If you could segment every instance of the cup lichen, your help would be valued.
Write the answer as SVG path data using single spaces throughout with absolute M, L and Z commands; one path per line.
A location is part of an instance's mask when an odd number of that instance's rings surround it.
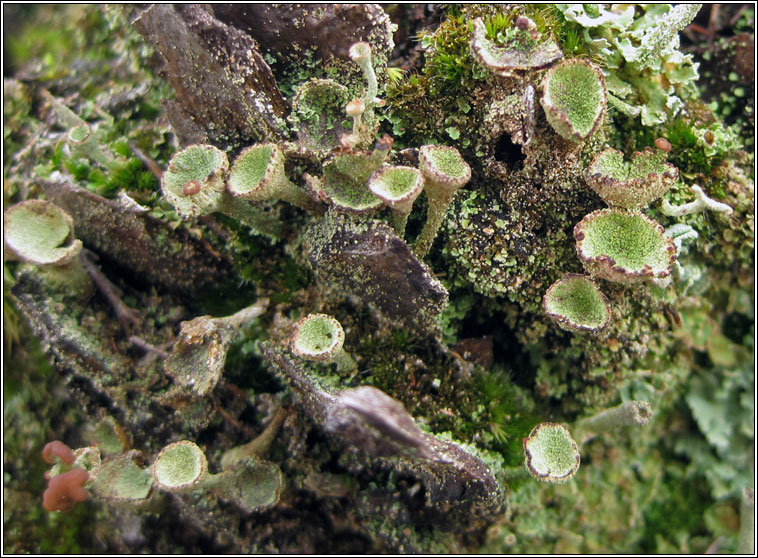
M 538 70 L 548 67 L 563 57 L 563 53 L 558 45 L 551 39 L 541 41 L 535 27 L 534 22 L 525 16 L 519 16 L 510 32 L 504 45 L 500 46 L 487 39 L 486 25 L 481 18 L 474 19 L 470 43 L 471 52 L 478 61 L 491 71 L 499 75 L 507 76 L 517 71 Z
M 229 165 L 226 153 L 211 145 L 198 145 L 189 146 L 173 155 L 161 179 L 161 184 L 164 196 L 176 209 L 178 214 L 185 219 L 195 218 L 219 210 L 225 195 L 225 181 Z
M 415 243 L 414 252 L 420 257 L 424 257 L 429 251 L 456 192 L 470 181 L 471 175 L 471 169 L 455 147 L 427 145 L 419 148 L 419 168 L 424 177 L 424 189 L 427 195 L 428 205 L 427 219 L 424 226 Z
M 380 167 L 389 155 L 389 149 L 384 149 L 383 143 L 379 148 L 375 148 L 371 151 L 357 151 L 337 154 L 323 165 L 323 178 L 319 178 L 308 175 L 304 176 L 311 192 L 319 199 L 326 201 L 338 210 L 349 213 L 360 214 L 370 213 L 380 208 L 383 202 L 368 187 L 368 180 L 373 172 Z
M 660 197 L 671 188 L 678 178 L 678 169 L 672 164 L 665 162 L 665 152 L 648 148 L 641 152 L 634 152 L 629 162 L 625 161 L 623 153 L 614 149 L 607 149 L 597 154 L 588 167 L 585 176 L 588 185 L 610 206 L 625 209 L 641 209 Z
M 142 529 L 146 543 L 131 526 L 112 538 L 118 548 L 157 548 L 295 551 L 310 548 L 426 552 L 430 541 L 449 550 L 535 552 L 669 551 L 682 507 L 701 523 L 674 538 L 681 547 L 703 549 L 710 539 L 700 536 L 716 516 L 702 507 L 744 487 L 745 409 L 735 404 L 717 425 L 711 421 L 715 402 L 743 401 L 752 376 L 744 369 L 752 287 L 752 158 L 716 133 L 727 111 L 708 94 L 744 85 L 742 71 L 733 85 L 715 79 L 724 69 L 703 63 L 715 76 L 697 96 L 692 77 L 704 44 L 678 51 L 676 34 L 698 8 L 655 5 L 511 5 L 388 8 L 371 5 L 226 8 L 222 5 L 128 8 L 137 29 L 149 30 L 176 94 L 173 100 L 148 75 L 136 87 L 123 78 L 137 64 L 115 64 L 111 84 L 93 100 L 78 71 L 38 83 L 36 67 L 6 80 L 6 90 L 24 104 L 6 144 L 26 143 L 24 151 L 8 157 L 7 199 L 41 195 L 63 206 L 139 319 L 122 332 L 99 296 L 91 306 L 49 296 L 34 269 L 8 261 L 12 299 L 42 338 L 92 424 L 111 411 L 133 432 L 137 447 L 153 451 L 175 440 L 195 440 L 207 454 L 204 477 L 180 497 L 162 493 L 129 440 L 106 446 L 83 430 L 89 457 L 70 460 L 88 474 L 81 488 L 93 497 L 123 503 L 171 504 L 169 524 L 200 530 L 186 545 L 180 530 Z M 282 204 L 233 198 L 228 179 L 213 211 L 235 216 L 257 210 L 288 225 L 272 244 L 218 215 L 182 224 L 148 183 L 108 176 L 82 157 L 84 141 L 116 136 L 112 147 L 131 169 L 147 163 L 133 145 L 156 159 L 157 177 L 176 146 L 208 141 L 230 154 L 264 146 L 274 182 L 287 182 L 327 203 L 308 214 Z M 425 197 L 430 213 L 415 246 L 424 263 L 410 249 L 422 219 L 411 217 L 409 242 L 402 235 L 415 194 L 387 197 L 396 229 L 388 227 L 389 211 L 379 208 L 375 178 L 387 179 L 392 165 L 416 165 L 426 143 L 438 143 L 471 181 L 466 191 L 438 204 L 434 192 Z M 649 418 L 649 404 L 632 401 L 590 417 L 619 398 L 648 397 L 660 407 L 659 425 L 686 425 L 673 449 L 692 459 L 668 461 L 660 476 L 660 452 L 673 446 L 653 432 L 630 441 L 630 431 L 597 440 L 590 448 L 592 465 L 573 488 L 536 487 L 535 478 L 565 481 L 580 460 L 551 454 L 550 423 L 517 453 L 522 440 L 537 421 L 578 417 L 564 446 L 574 450 L 594 435 Z M 629 155 L 660 135 L 654 145 L 675 160 L 685 181 L 650 211 L 679 250 L 670 275 L 675 287 L 608 283 L 627 280 L 656 234 L 637 233 L 645 208 L 673 179 L 661 153 Z M 360 365 L 319 366 L 289 351 L 293 323 L 310 311 L 325 311 L 340 319 Z M 593 81 L 592 68 L 580 59 L 601 65 L 608 90 L 609 118 L 599 124 L 581 114 L 585 81 L 563 76 L 564 94 L 581 102 L 538 106 L 542 79 L 569 67 Z M 141 261 L 158 246 L 189 255 L 160 275 L 187 272 L 192 293 L 162 288 L 137 263 L 118 252 L 123 243 Z M 212 318 L 253 294 L 275 296 L 275 311 L 230 345 L 231 329 Z M 48 130 L 54 116 L 37 93 L 45 82 L 90 121 Z M 706 441 L 730 467 L 700 478 Z M 393 48 L 390 16 L 401 25 L 395 38 L 420 33 L 421 49 Z M 575 255 L 583 248 L 597 248 L 591 277 L 562 273 L 581 269 Z M 243 514 L 272 506 L 282 489 L 282 472 L 293 485 L 283 504 L 257 521 Z M 184 199 L 202 198 L 207 175 L 178 183 Z M 550 121 L 552 107 L 590 133 L 586 140 Z M 711 214 L 675 219 L 701 207 L 719 208 L 715 199 L 734 207 L 730 219 Z M 640 282 L 667 266 L 666 240 L 659 261 L 641 264 Z M 392 131 L 399 149 L 372 146 L 378 134 Z M 686 204 L 693 179 L 712 197 Z M 129 519 L 108 504 L 97 511 L 103 521 Z M 515 461 L 526 483 L 502 484 Z M 576 223 L 600 205 L 591 182 L 611 209 Z M 618 526 L 640 525 L 654 538 L 625 534 Z M 407 166 L 403 186 L 417 185 L 419 172 Z M 609 500 L 603 478 L 625 488 Z M 741 390 L 723 398 L 717 394 L 738 378 Z M 56 428 L 74 429 L 78 417 L 68 413 Z M 82 185 L 71 199 L 56 184 Z M 133 55 L 132 40 L 118 41 L 116 50 Z M 722 6 L 717 28 L 736 12 Z M 733 548 L 733 533 L 718 538 L 722 548 Z M 412 71 L 389 74 L 388 60 Z M 271 442 L 272 456 L 282 467 L 261 460 Z M 215 109 L 231 90 L 239 100 Z M 700 38 L 694 25 L 684 33 L 692 43 Z M 165 101 L 165 116 L 146 119 Z M 310 527 L 291 537 L 293 521 Z M 266 163 L 253 183 L 267 183 Z M 24 485 L 11 478 L 10 496 Z
M 245 148 L 235 160 L 229 173 L 227 182 L 229 191 L 235 198 L 256 202 L 271 200 L 282 200 L 309 211 L 315 211 L 316 202 L 304 191 L 291 182 L 287 176 L 284 168 L 285 158 L 283 151 L 278 145 L 271 143 L 262 143 Z
M 412 167 L 398 166 L 385 166 L 372 173 L 368 183 L 369 189 L 387 205 L 391 208 L 396 232 L 402 238 L 405 232 L 407 221 L 415 201 L 420 194 L 424 186 L 424 178 L 420 171 Z
M 160 489 L 170 492 L 181 493 L 189 492 L 199 488 L 208 475 L 208 463 L 204 452 L 193 442 L 185 440 L 170 444 L 162 449 L 153 463 L 152 470 L 155 486 Z
M 567 274 L 549 288 L 543 299 L 543 306 L 547 315 L 557 323 L 560 327 L 569 331 L 580 333 L 597 333 L 606 327 L 610 321 L 611 315 L 607 298 L 598 288 L 594 281 L 587 276 L 576 274 Z
M 606 96 L 605 79 L 601 71 L 594 65 L 584 59 L 572 59 L 564 61 L 548 70 L 542 82 L 542 96 L 540 100 L 549 123 L 558 134 L 565 139 L 575 142 L 580 142 L 586 139 L 596 131 L 604 118 L 607 103 Z
M 80 258 L 83 245 L 81 241 L 75 238 L 73 220 L 70 215 L 52 202 L 41 200 L 28 200 L 10 207 L 4 214 L 4 237 L 5 245 L 14 256 L 24 262 L 37 267 L 53 290 L 63 293 L 64 295 L 87 300 L 92 294 L 94 286 Z
M 621 283 L 633 283 L 670 276 L 676 255 L 676 248 L 660 224 L 641 213 L 608 208 L 595 211 L 584 217 L 574 228 L 577 254 L 589 275 Z
M 293 354 L 301 358 L 318 362 L 336 363 L 339 372 L 350 371 L 356 369 L 357 365 L 351 356 L 344 350 L 343 345 L 345 337 L 344 331 L 340 323 L 334 318 L 325 314 L 309 314 L 298 321 L 293 329 L 290 339 L 290 348 Z
M 541 481 L 555 484 L 567 482 L 576 474 L 581 460 L 578 446 L 565 426 L 550 422 L 544 422 L 535 426 L 527 438 L 522 439 L 525 455 L 525 465 L 531 475 Z

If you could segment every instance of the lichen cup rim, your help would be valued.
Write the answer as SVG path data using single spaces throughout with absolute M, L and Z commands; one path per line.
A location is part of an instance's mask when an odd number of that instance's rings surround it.
M 173 154 L 166 169 L 161 178 L 161 189 L 165 198 L 176 208 L 178 213 L 184 218 L 193 218 L 216 211 L 225 194 L 226 182 L 226 173 L 229 168 L 229 162 L 226 153 L 212 145 L 206 144 L 192 144 Z M 211 165 L 198 174 L 192 175 L 193 169 L 180 168 L 176 167 L 184 157 L 190 157 L 193 152 L 201 150 L 210 153 L 212 157 Z M 187 194 L 184 187 L 191 181 L 196 181 L 201 189 L 193 194 Z
M 12 206 L 4 212 L 4 243 L 12 253 L 25 262 L 40 266 L 63 266 L 73 261 L 79 254 L 83 247 L 82 242 L 74 237 L 74 223 L 70 215 L 54 203 L 46 200 L 33 199 L 23 201 Z M 45 243 L 40 242 L 40 232 L 42 224 L 33 227 L 35 215 L 50 222 L 51 234 L 50 240 Z M 65 247 L 60 244 L 69 243 Z
M 430 181 L 430 185 L 443 187 L 448 190 L 457 190 L 469 182 L 471 178 L 471 168 L 455 147 L 442 145 L 425 145 L 419 148 L 419 168 L 424 177 Z M 449 174 L 445 170 L 440 168 L 439 162 L 434 156 L 441 153 L 446 153 L 457 157 L 462 164 L 463 173 L 458 175 Z
M 549 69 L 546 73 L 541 83 L 542 93 L 540 100 L 551 127 L 563 138 L 575 142 L 581 142 L 593 135 L 598 129 L 604 118 L 607 108 L 607 90 L 603 73 L 598 67 L 586 60 L 578 58 L 561 61 Z M 601 99 L 597 106 L 599 107 L 595 112 L 592 125 L 584 132 L 578 131 L 570 119 L 557 105 L 557 99 L 553 99 L 553 93 L 550 86 L 553 80 L 561 72 L 573 66 L 582 66 L 588 68 L 597 79 L 601 93 Z
M 385 203 L 391 207 L 402 207 L 414 201 L 420 194 L 424 186 L 424 178 L 422 172 L 413 167 L 394 165 L 396 166 L 385 165 L 374 171 L 369 179 L 368 185 L 370 190 Z M 413 175 L 417 179 L 404 192 L 400 194 L 393 192 L 391 188 L 383 188 L 382 185 L 386 176 L 393 173 L 408 173 Z
M 547 316 L 554 320 L 561 328 L 578 333 L 598 333 L 607 327 L 611 319 L 611 313 L 607 297 L 599 289 L 596 282 L 590 277 L 584 274 L 568 273 L 549 287 L 543 298 L 543 307 Z M 555 305 L 551 305 L 551 296 L 560 288 L 579 281 L 590 286 L 593 294 L 597 295 L 598 301 L 602 304 L 605 316 L 601 323 L 593 325 L 588 323 L 580 323 L 568 316 L 559 312 Z
M 658 154 L 651 147 L 647 147 L 642 151 L 635 151 L 630 158 L 626 159 L 623 152 L 612 148 L 608 148 L 596 154 L 585 172 L 585 179 L 588 185 L 609 205 L 629 209 L 639 209 L 648 205 L 653 201 L 661 197 L 675 182 L 679 175 L 678 169 L 672 164 L 664 160 L 660 160 L 661 167 L 666 169 L 662 172 L 648 172 L 645 177 L 622 178 L 602 173 L 599 168 L 604 158 L 612 157 L 620 157 L 626 171 L 631 171 L 634 164 L 641 157 L 654 157 Z
M 232 196 L 251 201 L 262 201 L 273 197 L 272 188 L 284 172 L 284 154 L 282 150 L 277 144 L 266 142 L 252 145 L 243 149 L 235 159 L 231 166 L 227 180 L 227 187 Z M 248 170 L 241 168 L 249 163 L 250 157 L 258 155 L 268 150 L 265 168 L 262 173 L 256 173 L 253 177 L 247 176 L 243 184 L 241 175 Z
M 358 63 L 365 60 L 370 59 L 372 52 L 371 46 L 368 42 L 364 41 L 359 41 L 351 45 L 349 49 L 349 56 L 353 61 Z
M 557 484 L 566 482 L 574 476 L 580 465 L 581 459 L 578 445 L 567 428 L 563 425 L 552 422 L 543 422 L 536 425 L 527 437 L 523 439 L 523 446 L 525 454 L 525 465 L 532 476 L 541 481 Z M 538 436 L 548 430 L 559 431 L 563 438 L 560 442 L 565 443 L 567 452 L 567 461 L 573 458 L 571 465 L 561 464 L 565 470 L 556 475 L 552 470 L 544 471 L 538 468 L 546 464 L 535 452 L 540 448 L 533 445 L 539 441 Z M 548 452 L 547 458 L 554 457 L 554 452 Z
M 332 360 L 342 348 L 344 343 L 345 337 L 344 330 L 338 320 L 330 315 L 319 313 L 313 313 L 303 317 L 294 325 L 290 338 L 290 348 L 292 353 L 299 357 L 309 360 L 319 361 L 323 362 Z M 302 336 L 310 334 L 315 335 L 322 333 L 317 331 L 307 332 L 308 327 L 319 327 L 317 323 L 331 325 L 334 336 L 325 347 L 313 349 L 309 350 L 305 342 L 308 341 Z
M 354 152 L 338 154 L 324 164 L 324 174 L 322 178 L 315 178 L 311 180 L 307 180 L 308 188 L 315 197 L 326 202 L 339 211 L 352 214 L 366 214 L 376 211 L 384 205 L 383 200 L 376 196 L 368 187 L 367 182 L 370 176 L 376 169 L 381 167 L 381 162 L 366 175 L 366 184 L 354 177 L 340 172 L 339 167 L 342 162 L 350 158 L 363 159 L 370 161 L 374 154 L 369 151 L 354 151 Z M 352 187 L 356 188 L 356 196 L 362 198 L 358 204 L 351 202 L 348 189 L 342 188 L 332 179 L 336 177 L 343 178 Z
M 662 226 L 656 221 L 637 211 L 624 210 L 616 208 L 605 208 L 593 212 L 587 215 L 574 226 L 574 236 L 576 240 L 576 251 L 586 270 L 591 276 L 601 278 L 620 283 L 631 283 L 640 282 L 655 278 L 663 278 L 670 275 L 677 255 L 677 251 L 672 239 L 667 236 Z M 618 216 L 636 220 L 646 228 L 653 235 L 658 242 L 658 252 L 659 262 L 652 261 L 634 269 L 625 268 L 622 262 L 617 261 L 621 257 L 629 257 L 629 254 L 616 255 L 601 253 L 590 253 L 588 247 L 592 238 L 592 225 L 596 224 L 609 216 Z M 630 240 L 630 231 L 626 231 L 623 235 L 625 242 Z M 659 265 L 662 261 L 666 263 L 655 268 L 651 263 Z M 614 239 L 619 238 L 620 233 L 614 235 Z
M 481 17 L 477 17 L 473 20 L 471 37 L 469 42 L 470 48 L 476 59 L 489 70 L 498 74 L 508 75 L 515 71 L 532 71 L 546 68 L 563 58 L 563 53 L 558 45 L 550 38 L 535 42 L 535 46 L 532 50 L 530 57 L 518 61 L 518 55 L 523 53 L 514 50 L 510 52 L 507 46 L 498 46 L 486 39 L 486 27 Z M 499 60 L 492 54 L 499 51 Z M 506 54 L 516 52 L 508 58 Z
M 182 440 L 168 445 L 163 448 L 156 457 L 151 469 L 153 475 L 155 486 L 163 490 L 174 492 L 185 492 L 193 490 L 204 480 L 208 473 L 208 465 L 206 455 L 198 445 L 188 440 Z M 191 474 L 181 482 L 172 483 L 166 482 L 167 476 L 172 473 L 170 464 L 165 461 L 170 454 L 182 449 L 187 450 L 191 455 L 193 459 Z M 180 471 L 186 475 L 187 471 Z

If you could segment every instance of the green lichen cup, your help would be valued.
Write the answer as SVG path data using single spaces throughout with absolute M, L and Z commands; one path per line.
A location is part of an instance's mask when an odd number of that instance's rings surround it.
M 355 214 L 364 214 L 373 212 L 382 207 L 383 201 L 368 188 L 368 181 L 373 172 L 377 170 L 387 158 L 389 150 L 377 149 L 371 151 L 357 151 L 350 153 L 337 154 L 324 165 L 323 180 L 307 176 L 309 187 L 316 197 L 327 202 L 340 211 Z
M 655 221 L 640 213 L 609 208 L 593 212 L 584 217 L 574 228 L 577 254 L 589 275 L 621 283 L 635 283 L 670 276 L 677 252 L 673 240 L 666 235 L 662 226 Z
M 567 274 L 548 289 L 543 299 L 543 306 L 548 316 L 552 319 L 563 329 L 578 333 L 596 333 L 604 329 L 609 324 L 611 315 L 607 299 L 599 289 L 593 280 L 587 276 L 576 274 Z
M 230 171 L 227 184 L 229 192 L 236 198 L 257 202 L 269 200 L 282 200 L 309 211 L 314 210 L 315 202 L 302 190 L 290 181 L 286 174 L 284 166 L 285 162 L 284 152 L 278 145 L 271 143 L 262 143 L 244 149 L 235 160 Z
M 180 216 L 185 219 L 195 218 L 219 210 L 224 200 L 226 175 L 229 165 L 226 154 L 212 145 L 197 144 L 188 147 L 176 153 L 171 159 L 167 169 L 161 177 L 161 184 L 164 197 L 173 205 Z
M 577 444 L 566 427 L 557 423 L 546 422 L 536 425 L 527 438 L 522 439 L 525 455 L 525 465 L 530 474 L 539 481 L 557 484 L 566 482 L 574 476 L 580 465 L 580 452 Z
M 379 169 L 373 173 L 369 179 L 368 185 L 371 192 L 379 198 L 392 209 L 395 229 L 401 239 L 404 234 L 408 218 L 412 210 L 412 206 L 424 187 L 424 178 L 420 171 L 412 167 L 400 166 L 387 166 Z
M 73 237 L 73 221 L 67 213 L 51 202 L 40 200 L 27 200 L 8 209 L 4 215 L 4 228 L 5 244 L 12 253 L 23 261 L 39 266 L 64 266 L 74 261 L 82 250 L 82 243 Z
M 4 240 L 9 252 L 18 259 L 37 268 L 36 272 L 54 293 L 65 298 L 88 301 L 94 291 L 94 285 L 80 259 L 80 254 L 83 248 L 82 242 L 74 237 L 73 220 L 64 210 L 51 202 L 40 200 L 29 200 L 19 203 L 7 210 L 4 215 Z
M 135 462 L 136 452 L 132 451 L 123 455 L 119 455 L 105 461 L 101 466 L 91 488 L 94 495 L 101 499 L 120 502 L 130 502 L 134 503 L 146 500 L 150 494 L 154 480 L 149 469 L 141 469 Z
M 350 132 L 342 125 L 345 118 L 345 106 L 349 99 L 349 93 L 346 87 L 330 79 L 320 79 L 314 78 L 298 86 L 292 102 L 292 112 L 289 119 L 297 129 L 298 143 L 312 150 L 322 151 L 326 152 L 339 146 L 339 141 L 342 134 Z
M 165 491 L 179 493 L 189 492 L 198 489 L 208 474 L 208 466 L 205 454 L 195 443 L 186 440 L 173 443 L 163 448 L 155 459 L 152 468 L 153 477 L 155 486 Z
M 456 148 L 447 146 L 427 145 L 419 148 L 419 168 L 424 177 L 428 206 L 427 219 L 414 247 L 415 253 L 420 257 L 424 257 L 429 251 L 455 194 L 458 190 L 468 183 L 471 177 L 471 169 Z
M 678 169 L 673 165 L 666 162 L 664 152 L 647 148 L 643 151 L 634 153 L 630 161 L 625 161 L 623 153 L 614 149 L 607 149 L 597 154 L 587 169 L 585 177 L 588 184 L 609 206 L 627 209 L 639 209 L 645 207 L 668 191 L 678 178 Z
M 346 371 L 355 369 L 356 365 L 353 359 L 344 351 L 343 346 L 345 335 L 341 324 L 334 318 L 325 314 L 311 314 L 300 319 L 293 329 L 290 340 L 290 347 L 293 354 L 304 359 L 318 362 L 337 363 L 339 371 Z
M 473 28 L 470 43 L 471 51 L 475 59 L 494 73 L 502 75 L 508 75 L 518 70 L 536 70 L 548 67 L 563 57 L 561 49 L 552 39 L 542 40 L 535 38 L 534 29 L 520 29 L 514 33 L 513 38 L 504 45 L 500 46 L 487 39 L 486 25 L 481 18 L 476 18 L 473 23 Z M 522 16 L 522 20 L 534 24 L 529 19 Z
M 582 59 L 573 59 L 562 62 L 549 70 L 542 81 L 542 92 L 541 103 L 549 123 L 558 134 L 565 139 L 575 142 L 581 142 L 593 134 L 601 123 L 606 112 L 607 96 L 604 76 L 596 66 Z

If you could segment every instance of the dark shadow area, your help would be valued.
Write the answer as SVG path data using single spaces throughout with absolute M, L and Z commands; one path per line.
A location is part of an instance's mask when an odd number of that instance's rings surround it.
M 514 143 L 511 139 L 510 135 L 506 132 L 499 138 L 495 147 L 494 158 L 498 161 L 504 163 L 510 171 L 517 171 L 523 168 L 526 157 L 523 153 L 520 146 Z

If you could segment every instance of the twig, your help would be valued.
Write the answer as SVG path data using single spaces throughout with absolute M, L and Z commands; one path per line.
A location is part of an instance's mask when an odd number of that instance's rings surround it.
M 128 145 L 134 154 L 156 177 L 160 180 L 164 172 L 162 168 L 158 165 L 156 161 L 151 158 L 147 155 L 135 145 L 131 141 Z
M 81 254 L 81 260 L 84 267 L 94 283 L 110 304 L 123 330 L 129 335 L 132 327 L 136 327 L 140 321 L 139 314 L 133 309 L 127 306 L 120 298 L 121 294 L 119 289 L 108 279 L 91 259 L 94 254 L 88 250 L 83 250 Z
M 242 431 L 245 437 L 251 437 L 254 435 L 254 431 L 245 425 L 241 423 L 236 419 L 228 412 L 222 408 L 220 404 L 216 403 L 216 409 L 224 418 L 226 420 Z
M 143 350 L 147 352 L 152 353 L 163 359 L 168 358 L 168 353 L 165 351 L 148 343 L 139 337 L 133 335 L 129 337 L 129 342 Z

